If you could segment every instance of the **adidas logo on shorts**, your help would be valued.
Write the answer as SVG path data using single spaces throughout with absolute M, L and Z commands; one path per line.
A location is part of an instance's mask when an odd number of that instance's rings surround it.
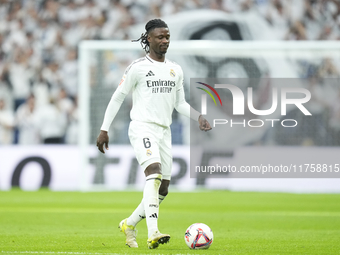
M 146 76 L 146 77 L 151 76 L 155 76 L 155 74 L 150 70 Z

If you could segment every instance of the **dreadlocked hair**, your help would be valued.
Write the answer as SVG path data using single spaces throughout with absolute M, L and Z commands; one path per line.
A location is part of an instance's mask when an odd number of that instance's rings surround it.
M 140 43 L 142 47 L 145 51 L 147 53 L 149 53 L 149 43 L 147 39 L 148 36 L 150 32 L 154 30 L 156 28 L 168 28 L 167 24 L 162 20 L 160 19 L 152 19 L 154 20 L 150 20 L 145 26 L 145 28 L 146 32 L 141 34 L 140 38 L 135 40 L 132 40 L 132 42 L 136 42 L 140 41 Z

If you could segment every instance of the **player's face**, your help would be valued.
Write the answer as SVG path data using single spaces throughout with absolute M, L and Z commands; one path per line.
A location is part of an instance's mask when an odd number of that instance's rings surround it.
M 162 55 L 166 53 L 169 46 L 170 40 L 170 33 L 168 28 L 156 28 L 149 34 L 148 39 L 150 46 L 150 51 L 152 51 L 158 54 Z

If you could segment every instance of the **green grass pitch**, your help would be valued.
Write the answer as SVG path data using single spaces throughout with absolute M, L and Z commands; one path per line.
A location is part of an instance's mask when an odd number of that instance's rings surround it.
M 171 235 L 170 244 L 161 245 L 157 250 L 148 250 L 146 246 L 147 233 L 145 220 L 139 224 L 137 238 L 140 248 L 133 249 L 126 246 L 124 236 L 118 229 L 119 221 L 128 216 L 141 200 L 142 192 L 95 192 L 91 193 L 71 192 L 53 192 L 46 190 L 34 192 L 24 192 L 16 189 L 8 192 L 0 192 L 0 254 L 147 254 L 287 254 L 340 254 L 340 194 L 308 194 L 262 193 L 215 191 L 205 191 L 188 193 L 172 192 L 161 205 L 159 223 L 160 231 Z M 209 250 L 189 250 L 184 241 L 184 234 L 187 227 L 196 222 L 202 222 L 210 226 L 214 234 L 214 241 Z

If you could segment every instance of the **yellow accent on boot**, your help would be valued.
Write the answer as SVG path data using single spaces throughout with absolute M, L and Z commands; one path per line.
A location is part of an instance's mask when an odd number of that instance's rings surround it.
M 148 248 L 150 249 L 154 249 L 158 247 L 160 245 L 158 244 L 163 244 L 168 243 L 170 239 L 170 235 L 166 234 L 162 234 L 158 231 L 155 231 L 150 237 L 147 241 Z
M 131 225 L 127 225 L 127 219 L 125 219 L 121 221 L 119 225 L 120 231 L 124 233 L 126 237 L 126 245 L 127 245 L 131 248 L 138 248 L 138 243 L 137 245 L 136 239 L 137 231 L 135 227 Z

